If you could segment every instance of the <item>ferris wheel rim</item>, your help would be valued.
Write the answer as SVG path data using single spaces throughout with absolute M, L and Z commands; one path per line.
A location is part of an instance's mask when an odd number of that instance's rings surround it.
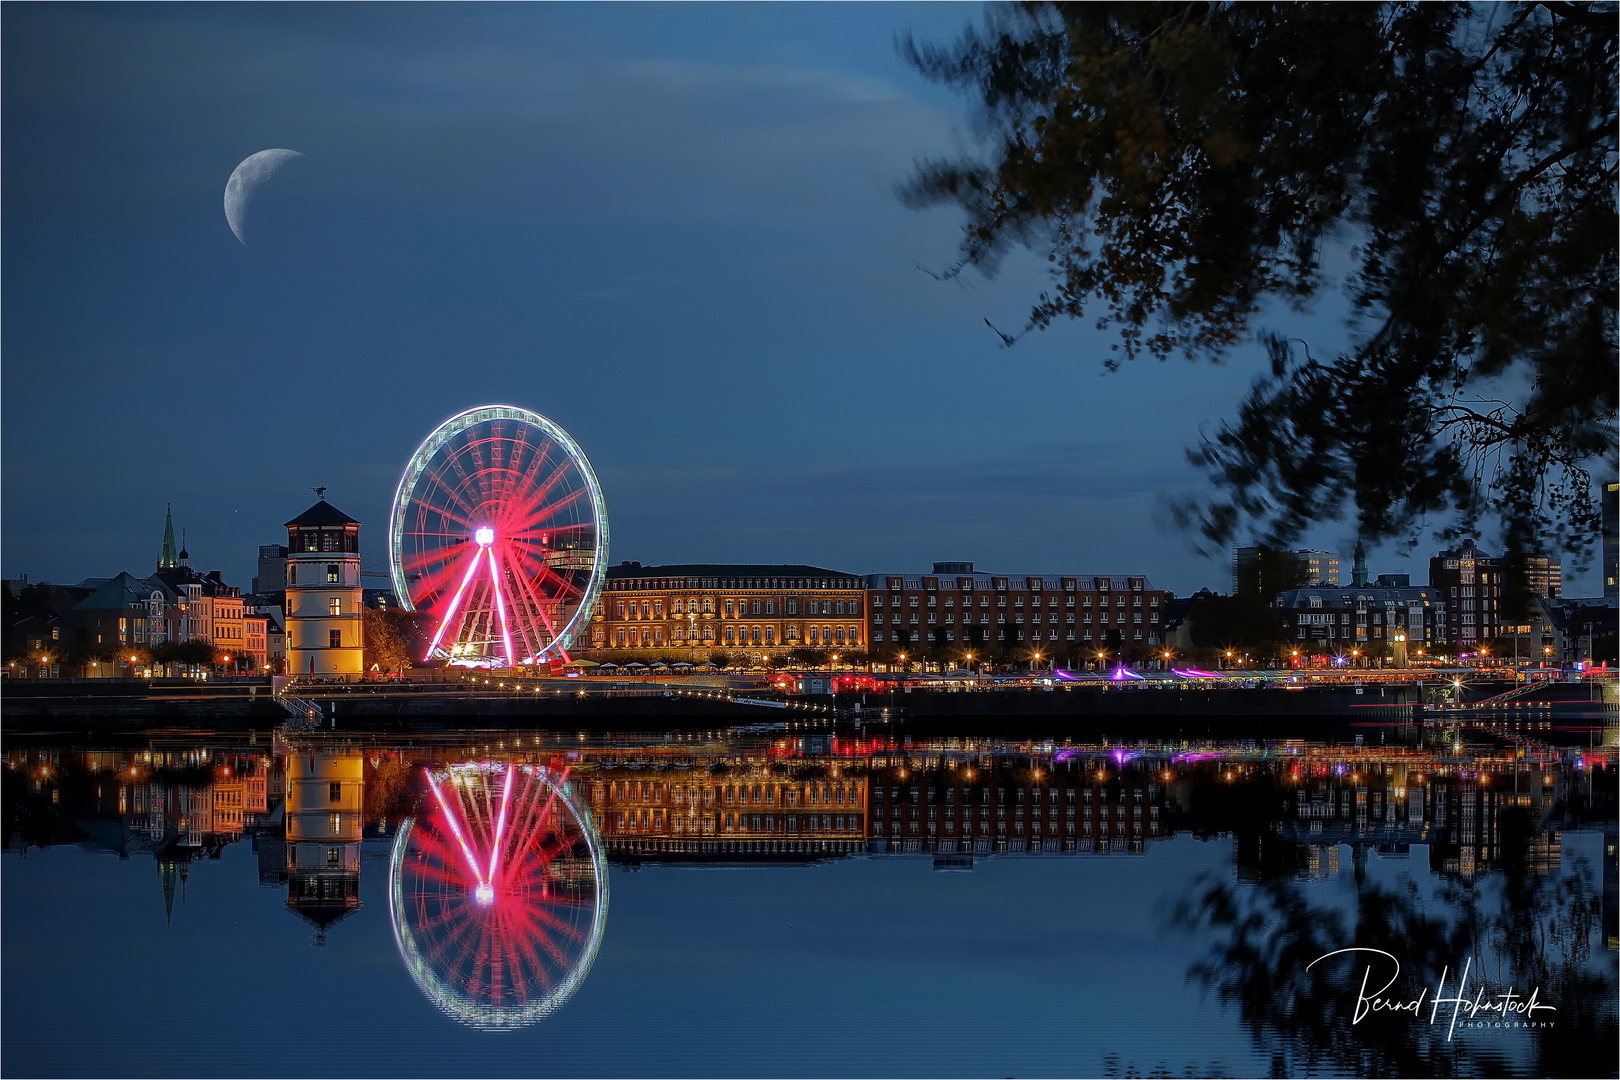
M 456 435 L 486 421 L 504 419 L 515 420 L 536 428 L 555 441 L 577 468 L 590 499 L 595 537 L 592 553 L 592 565 L 573 617 L 553 635 L 555 643 L 564 653 L 582 631 L 600 595 L 605 580 L 609 549 L 609 526 L 601 486 L 587 455 L 577 441 L 559 424 L 534 410 L 506 403 L 489 403 L 460 410 L 437 425 L 413 452 L 400 479 L 391 505 L 388 534 L 389 573 L 397 599 L 406 611 L 418 611 L 410 590 L 404 563 L 405 516 L 417 484 L 431 459 Z
M 410 928 L 404 894 L 404 864 L 416 823 L 414 816 L 402 819 L 391 850 L 389 901 L 390 922 L 397 949 L 419 990 L 440 1010 L 458 1022 L 484 1030 L 511 1030 L 533 1024 L 555 1013 L 572 997 L 593 966 L 605 928 L 608 903 L 607 863 L 588 807 L 576 795 L 574 783 L 565 777 L 560 783 L 551 770 L 543 766 L 522 766 L 540 775 L 567 807 L 584 840 L 593 870 L 593 913 L 585 948 L 565 979 L 540 998 L 521 1007 L 484 1005 L 476 1002 L 441 978 L 427 963 Z M 445 766 L 435 771 L 442 777 L 449 777 L 457 766 Z M 497 763 L 477 762 L 461 766 L 481 768 Z

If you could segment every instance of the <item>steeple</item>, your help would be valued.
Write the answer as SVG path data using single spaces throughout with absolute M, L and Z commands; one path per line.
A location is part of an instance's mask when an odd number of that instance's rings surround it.
M 182 529 L 182 538 L 181 549 L 178 555 L 177 565 L 181 567 L 189 567 L 189 553 L 186 548 L 185 531 Z
M 167 514 L 162 549 L 157 569 L 172 569 L 177 566 L 172 517 L 172 504 L 169 504 Z
M 1358 539 L 1354 552 L 1354 562 L 1352 586 L 1359 588 L 1369 587 L 1369 575 L 1366 560 L 1366 552 L 1363 543 Z

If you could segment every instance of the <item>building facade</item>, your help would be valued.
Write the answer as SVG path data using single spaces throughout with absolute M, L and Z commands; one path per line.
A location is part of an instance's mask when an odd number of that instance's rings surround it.
M 1442 550 L 1430 559 L 1429 581 L 1447 607 L 1448 645 L 1460 651 L 1473 651 L 1492 642 L 1497 636 L 1531 634 L 1528 624 L 1512 619 L 1505 603 L 1508 599 L 1507 558 L 1485 554 L 1471 538 L 1451 549 Z M 1532 598 L 1561 599 L 1561 561 L 1555 557 L 1529 556 L 1525 561 L 1526 584 Z
M 1400 662 L 1430 652 L 1446 641 L 1447 611 L 1437 587 L 1350 587 L 1310 587 L 1286 591 L 1278 595 L 1272 605 L 1282 616 L 1288 635 L 1306 655 L 1347 655 L 1357 651 L 1389 656 Z
M 864 648 L 864 582 L 859 576 L 808 565 L 739 564 L 687 564 L 647 566 L 628 561 L 609 569 L 587 637 L 576 642 L 576 648 L 666 650 L 719 648 L 768 654 L 795 647 Z
M 937 645 L 949 647 L 998 646 L 1048 650 L 1050 654 L 1107 652 L 1114 659 L 1135 654 L 1146 655 L 1163 646 L 1166 596 L 1143 576 L 1044 574 L 1001 575 L 975 571 L 972 563 L 939 562 L 931 573 L 874 574 L 867 578 L 870 614 L 869 639 L 874 650 L 891 652 L 910 647 Z
M 358 679 L 363 675 L 362 594 L 358 535 L 361 523 L 326 502 L 322 488 L 320 501 L 286 524 L 289 533 L 286 600 L 288 671 L 290 675 Z

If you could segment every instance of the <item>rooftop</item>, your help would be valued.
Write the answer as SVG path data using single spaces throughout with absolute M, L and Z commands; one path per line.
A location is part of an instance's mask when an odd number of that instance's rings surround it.
M 305 526 L 346 525 L 350 524 L 359 525 L 363 523 L 345 514 L 322 498 L 315 504 L 293 519 L 285 523 L 285 527 Z

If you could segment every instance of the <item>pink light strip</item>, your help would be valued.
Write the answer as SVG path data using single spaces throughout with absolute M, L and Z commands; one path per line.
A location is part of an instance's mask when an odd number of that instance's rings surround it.
M 433 652 L 438 646 L 440 640 L 451 621 L 482 557 L 484 549 L 480 546 L 461 584 L 456 592 L 436 634 L 432 640 L 424 662 L 431 660 Z
M 485 884 L 478 864 L 472 853 L 456 819 L 431 772 L 424 768 L 431 788 L 459 844 L 470 869 L 480 885 Z
M 512 645 L 507 613 L 500 589 L 496 558 L 492 551 L 490 559 L 490 570 L 496 606 L 499 611 L 508 668 L 514 666 Z
M 514 765 L 509 762 L 506 775 L 497 822 L 493 847 L 490 859 L 489 881 L 492 885 L 497 879 L 507 814 L 513 779 Z

